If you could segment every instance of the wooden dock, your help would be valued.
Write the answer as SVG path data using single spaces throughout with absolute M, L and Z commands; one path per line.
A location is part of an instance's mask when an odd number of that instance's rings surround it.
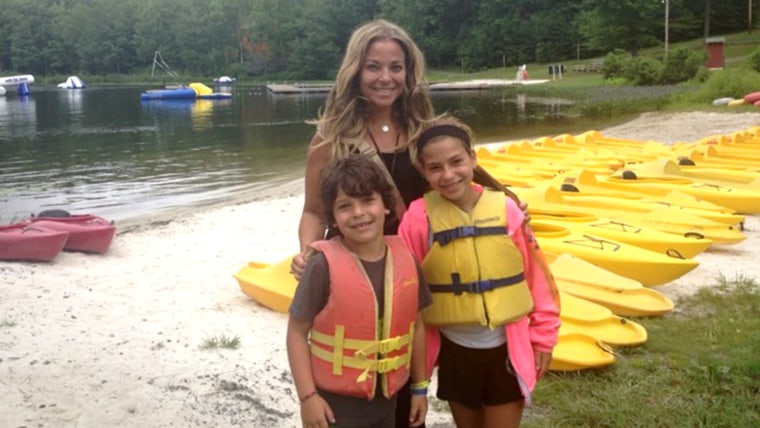
M 326 93 L 330 91 L 334 85 L 333 83 L 321 84 L 301 84 L 297 83 L 291 84 L 286 84 L 268 84 L 266 89 L 275 94 L 298 94 L 321 93 Z
M 537 79 L 533 79 L 522 81 L 495 79 L 480 79 L 478 80 L 473 80 L 454 82 L 442 82 L 432 83 L 428 86 L 430 91 L 460 91 L 487 90 L 492 88 L 538 84 L 548 82 L 548 80 Z M 266 89 L 275 94 L 296 94 L 327 93 L 333 88 L 333 83 L 319 84 L 298 84 L 300 83 L 286 84 L 282 84 L 268 84 Z

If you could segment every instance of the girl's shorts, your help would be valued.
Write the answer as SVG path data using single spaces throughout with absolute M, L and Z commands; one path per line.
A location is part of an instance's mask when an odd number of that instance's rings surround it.
M 508 358 L 506 345 L 488 349 L 476 349 L 463 347 L 451 341 L 441 334 L 441 348 L 438 360 L 438 384 L 437 397 L 442 400 L 460 403 L 472 409 L 480 409 L 483 405 L 490 406 L 504 404 L 524 399 Z

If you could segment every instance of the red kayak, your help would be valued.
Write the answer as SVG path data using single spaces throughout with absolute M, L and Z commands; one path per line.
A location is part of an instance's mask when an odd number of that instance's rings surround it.
M 18 224 L 0 226 L 0 260 L 52 261 L 63 249 L 69 235 L 68 231 L 54 230 L 48 229 L 38 225 L 32 225 L 25 223 L 16 223 Z
M 103 253 L 107 251 L 114 237 L 116 228 L 111 222 L 101 217 L 87 214 L 83 215 L 72 215 L 64 217 L 51 217 L 43 216 L 33 217 L 27 220 L 27 224 L 40 226 L 49 229 L 68 232 L 69 235 L 63 250 L 88 252 L 93 253 Z

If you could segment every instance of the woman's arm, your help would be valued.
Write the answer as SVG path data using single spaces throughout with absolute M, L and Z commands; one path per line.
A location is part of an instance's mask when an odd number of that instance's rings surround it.
M 305 267 L 307 259 L 307 252 L 309 244 L 323 238 L 326 226 L 323 210 L 319 195 L 320 175 L 323 168 L 330 159 L 330 148 L 326 145 L 318 145 L 322 140 L 315 136 L 310 143 L 305 172 L 304 204 L 299 224 L 299 234 L 300 252 L 293 259 L 291 269 L 296 278 L 299 279 Z

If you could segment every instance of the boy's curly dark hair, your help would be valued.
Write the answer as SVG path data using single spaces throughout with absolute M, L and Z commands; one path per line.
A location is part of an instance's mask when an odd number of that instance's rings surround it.
M 333 212 L 333 206 L 337 198 L 338 190 L 342 189 L 345 194 L 352 197 L 363 197 L 368 196 L 375 192 L 379 192 L 385 207 L 391 212 L 386 217 L 386 222 L 395 218 L 395 200 L 392 186 L 386 179 L 384 174 L 378 165 L 366 156 L 353 154 L 346 157 L 330 161 L 321 172 L 320 181 L 320 198 L 328 225 L 334 225 L 336 221 Z

